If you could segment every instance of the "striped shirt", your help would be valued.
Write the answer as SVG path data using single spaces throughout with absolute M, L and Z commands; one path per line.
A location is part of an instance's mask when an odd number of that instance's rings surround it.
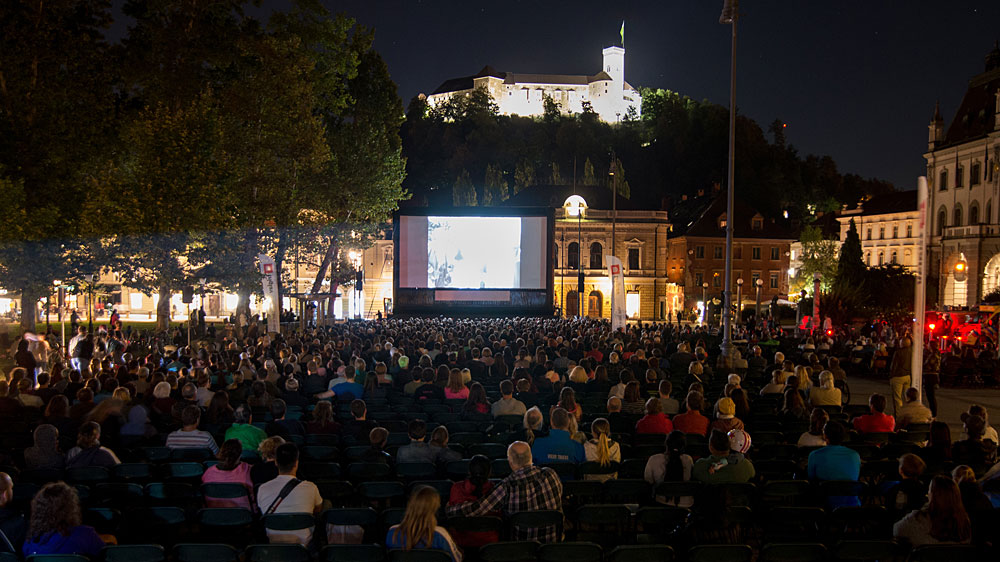
M 169 434 L 166 441 L 166 447 L 173 449 L 180 449 L 185 448 L 198 449 L 205 448 L 211 450 L 213 454 L 218 454 L 219 449 L 213 437 L 210 433 L 204 431 L 196 430 L 191 431 L 177 430 Z
M 561 511 L 562 484 L 556 472 L 549 468 L 530 465 L 514 472 L 505 478 L 486 496 L 479 500 L 447 507 L 447 516 L 481 516 L 500 510 L 507 516 L 522 512 L 545 510 Z M 514 528 L 511 540 L 535 540 L 545 543 L 557 542 L 560 538 L 556 526 L 531 528 Z

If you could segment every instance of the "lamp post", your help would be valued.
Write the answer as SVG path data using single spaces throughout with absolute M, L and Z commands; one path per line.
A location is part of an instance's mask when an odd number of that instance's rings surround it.
M 578 258 L 577 262 L 578 278 L 577 292 L 578 308 L 578 316 L 583 318 L 583 306 L 584 276 L 582 266 L 582 217 L 587 208 L 587 204 L 583 197 L 574 194 L 567 198 L 564 203 L 564 210 L 570 216 L 576 216 L 578 225 Z
M 761 300 L 761 291 L 763 284 L 763 280 L 759 278 L 755 281 L 756 291 L 755 314 L 755 324 L 759 321 Z
M 61 280 L 54 280 L 53 283 L 56 289 L 57 303 L 57 317 L 61 327 L 61 349 L 65 350 L 65 326 L 63 320 L 63 313 L 64 291 L 61 285 Z
M 796 307 L 797 314 L 795 332 L 797 337 L 801 335 L 802 310 L 807 293 L 803 288 L 800 293 L 800 299 Z
M 744 282 L 741 276 L 736 280 L 737 286 L 737 296 L 736 317 L 736 321 L 737 327 L 742 320 L 742 286 Z
M 702 302 L 702 324 L 707 326 L 708 320 L 708 314 L 707 289 L 709 285 L 707 282 L 703 282 L 702 287 L 703 291 Z
M 89 281 L 88 292 L 88 329 L 91 334 L 93 334 L 93 319 L 96 309 L 94 303 L 94 286 L 99 278 L 99 274 L 93 274 L 84 277 Z
M 820 314 L 820 287 L 821 275 L 818 271 L 814 273 L 813 314 L 813 328 L 817 330 L 822 328 L 822 324 L 819 316 Z
M 201 315 L 205 310 L 205 301 L 207 278 L 201 277 L 203 278 L 199 278 L 199 283 L 201 292 L 200 297 L 200 304 L 198 317 L 199 323 L 199 327 L 200 335 L 204 336 L 204 331 L 202 328 Z
M 729 311 L 731 296 L 733 240 L 734 204 L 734 171 L 735 149 L 735 113 L 736 109 L 735 98 L 735 63 L 737 28 L 738 12 L 738 0 L 725 0 L 722 13 L 719 20 L 721 24 L 731 24 L 730 110 L 729 133 L 729 146 L 727 196 L 726 229 L 725 288 L 723 295 L 724 299 L 723 305 L 726 312 L 724 319 L 723 339 L 720 347 L 723 354 L 728 359 L 732 359 L 735 350 L 731 342 L 731 325 Z M 759 313 L 759 297 L 758 299 L 758 315 Z

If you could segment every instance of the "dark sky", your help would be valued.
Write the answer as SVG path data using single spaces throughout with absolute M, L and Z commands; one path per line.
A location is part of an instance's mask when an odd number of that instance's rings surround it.
M 802 153 L 831 154 L 842 171 L 890 180 L 900 189 L 914 189 L 916 177 L 924 172 L 927 126 L 937 99 L 949 124 L 971 77 L 983 70 L 983 58 L 1000 36 L 1000 1 L 922 0 L 744 0 L 741 5 L 737 60 L 737 107 L 765 128 L 776 116 L 787 122 L 786 137 Z M 446 78 L 471 75 L 487 64 L 506 71 L 591 74 L 601 69 L 601 49 L 616 42 L 622 19 L 626 20 L 626 80 L 635 85 L 670 89 L 695 98 L 728 105 L 730 28 L 718 23 L 722 0 L 669 0 L 634 2 L 573 2 L 546 0 L 491 2 L 444 0 L 323 0 L 332 11 L 343 11 L 376 30 L 376 47 L 387 62 L 405 104 L 414 94 L 433 91 Z

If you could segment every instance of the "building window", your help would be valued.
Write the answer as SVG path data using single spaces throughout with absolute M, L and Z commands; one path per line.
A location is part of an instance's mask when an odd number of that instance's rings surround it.
M 979 224 L 979 209 L 977 204 L 973 204 L 970 208 L 969 217 L 969 224 L 974 225 Z
M 770 250 L 770 259 L 773 260 L 779 260 L 780 252 L 780 248 L 778 247 L 771 247 Z
M 713 276 L 712 287 L 717 288 L 721 287 L 721 275 L 718 273 L 714 273 Z
M 952 226 L 957 227 L 962 226 L 963 222 L 962 221 L 962 211 L 961 206 L 956 206 L 953 212 L 953 222 Z
M 908 249 L 904 250 L 904 254 L 903 265 L 906 266 L 910 266 L 914 265 L 912 262 L 912 251 Z
M 700 259 L 704 258 L 705 253 L 705 249 L 704 246 L 696 246 L 695 251 L 695 258 Z
M 981 164 L 977 162 L 971 165 L 970 172 L 970 186 L 975 186 L 981 184 Z
M 759 231 L 763 229 L 763 219 L 760 217 L 754 217 L 752 220 L 752 230 Z
M 761 247 L 759 246 L 753 246 L 752 249 L 752 259 L 755 260 L 760 260 L 761 258 Z
M 938 215 L 937 230 L 937 235 L 942 236 L 943 232 L 946 227 L 946 220 L 947 214 L 945 208 L 942 206 L 939 211 Z
M 991 224 L 992 209 L 992 205 L 991 200 L 988 200 L 986 206 L 985 210 L 985 214 L 983 218 L 983 222 L 987 224 Z
M 958 166 L 956 170 L 955 181 L 955 187 L 960 188 L 964 186 L 964 166 Z
M 602 269 L 603 265 L 603 248 L 602 244 L 598 242 L 593 242 L 590 248 L 589 264 L 591 269 Z
M 779 274 L 776 272 L 771 272 L 769 280 L 769 289 L 778 289 L 779 283 Z
M 892 237 L 893 239 L 898 238 L 899 227 L 895 225 L 892 228 Z
M 864 261 L 866 265 L 870 267 L 871 263 L 871 257 L 870 252 L 865 252 L 864 255 Z
M 626 294 L 626 315 L 630 318 L 638 318 L 640 311 L 640 293 L 636 291 L 631 291 Z
M 890 259 L 892 264 L 897 264 L 897 253 L 895 250 L 891 252 L 891 257 Z
M 760 278 L 761 274 L 759 271 L 753 271 L 751 277 L 751 287 L 756 287 L 757 282 Z
M 943 169 L 939 175 L 939 190 L 944 192 L 947 188 L 948 178 L 948 173 L 947 169 Z
M 629 270 L 640 270 L 640 263 L 639 248 L 629 248 L 627 258 L 627 265 Z
M 879 239 L 885 239 L 885 228 L 884 226 L 880 226 L 879 233 Z
M 696 287 L 700 287 L 702 286 L 704 282 L 703 277 L 703 273 L 701 272 L 696 272 L 695 275 L 695 285 Z
M 577 269 L 579 266 L 579 244 L 576 242 L 570 242 L 568 249 L 568 253 L 567 264 L 569 268 L 573 269 Z
M 867 240 L 871 240 L 872 238 L 872 227 L 871 229 L 870 227 L 866 229 L 866 238 Z
M 713 248 L 713 258 L 716 259 L 722 259 L 723 257 L 723 249 L 721 246 L 717 246 Z
M 912 228 L 912 224 L 907 224 L 906 227 L 906 237 L 910 239 L 913 235 Z
M 884 265 L 884 252 L 880 251 L 878 253 L 878 260 L 877 265 L 880 266 Z

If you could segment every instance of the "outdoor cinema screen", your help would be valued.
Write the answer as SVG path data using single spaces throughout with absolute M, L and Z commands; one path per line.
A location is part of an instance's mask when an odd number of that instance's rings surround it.
M 546 266 L 547 224 L 546 217 L 538 216 L 399 216 L 399 288 L 459 289 L 546 289 Z

